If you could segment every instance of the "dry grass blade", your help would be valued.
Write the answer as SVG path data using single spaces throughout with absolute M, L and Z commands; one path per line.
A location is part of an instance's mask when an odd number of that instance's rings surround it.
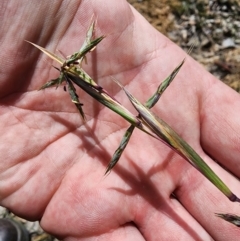
M 138 111 L 139 115 L 143 121 L 164 143 L 170 147 L 179 154 L 198 170 L 210 181 L 225 195 L 230 199 L 228 200 L 240 202 L 240 199 L 234 194 L 232 192 L 226 185 L 213 171 L 203 160 L 194 150 L 191 146 L 182 139 L 169 125 L 159 118 L 152 113 L 148 108 L 143 105 L 123 87 L 120 83 L 115 80 L 121 87 L 124 90 L 130 101 L 137 111 Z
M 66 61 L 65 60 L 51 52 L 44 48 L 40 46 L 29 41 L 25 40 L 27 42 L 34 46 L 40 50 L 44 53 L 49 57 L 54 60 L 60 64 L 62 64 Z

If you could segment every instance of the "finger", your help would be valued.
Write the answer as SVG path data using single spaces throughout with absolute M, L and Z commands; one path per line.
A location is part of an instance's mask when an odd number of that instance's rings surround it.
M 185 208 L 202 226 L 215 240 L 233 240 L 240 235 L 240 230 L 233 225 L 226 222 L 216 217 L 215 213 L 229 213 L 240 214 L 239 205 L 231 202 L 225 197 L 206 179 L 198 172 L 191 167 L 186 170 L 185 167 L 185 176 L 179 179 L 179 186 L 174 193 L 176 194 L 177 198 Z M 205 160 L 211 167 L 236 194 L 239 195 L 239 181 L 233 177 L 227 172 L 209 158 L 205 157 Z
M 138 218 L 136 223 L 138 226 L 145 239 L 149 241 L 157 240 L 166 241 L 170 240 L 182 241 L 188 240 L 189 241 L 205 240 L 203 241 L 213 240 L 211 237 L 204 229 L 185 209 L 176 199 L 170 199 L 163 204 L 159 200 L 159 208 L 152 207 L 150 208 L 140 210 L 137 216 Z
M 134 224 L 130 223 L 128 223 L 118 228 L 113 230 L 109 230 L 109 232 L 103 234 L 99 234 L 95 236 L 87 237 L 67 237 L 62 240 L 67 241 L 97 241 L 95 240 L 102 241 L 107 241 L 105 240 L 112 241 L 130 241 L 134 240 L 139 241 L 145 241 L 145 240 L 142 235 L 139 231 L 135 226 Z
M 214 81 L 205 93 L 202 99 L 201 118 L 201 139 L 204 150 L 208 153 L 215 159 L 237 176 L 240 177 L 240 167 L 239 163 L 240 145 L 240 123 L 239 119 L 240 107 L 240 95 L 228 87 L 220 81 Z
M 132 220 L 137 226 L 146 240 L 150 241 L 155 240 L 212 240 L 210 236 L 202 227 L 177 200 L 170 198 L 171 194 L 176 187 L 181 172 L 180 167 L 183 166 L 188 166 L 188 164 L 177 155 L 171 155 L 169 150 L 167 153 L 163 146 L 159 145 L 158 150 L 159 155 L 155 157 L 146 153 L 142 152 L 137 159 L 138 161 L 135 165 L 133 162 L 129 164 L 132 168 L 131 173 L 129 171 L 127 179 L 131 186 L 131 190 L 135 191 L 124 192 L 125 196 L 129 196 L 131 205 L 130 207 Z M 154 153 L 154 149 L 156 149 L 156 143 L 153 143 L 153 146 L 148 145 L 148 149 L 149 153 Z M 128 160 L 134 160 L 134 155 L 128 154 Z M 142 163 L 139 167 L 137 163 Z M 140 145 L 139 143 L 135 143 L 135 145 Z M 161 159 L 166 161 L 160 161 Z

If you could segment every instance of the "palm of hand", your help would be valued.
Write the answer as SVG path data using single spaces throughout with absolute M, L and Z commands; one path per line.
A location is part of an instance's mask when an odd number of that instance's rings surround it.
M 197 200 L 197 191 L 201 190 L 207 195 L 205 191 L 200 188 L 200 184 L 193 185 L 195 189 L 187 198 L 185 193 L 188 189 L 185 179 L 198 180 L 211 190 L 215 190 L 194 170 L 179 157 L 171 152 L 167 147 L 138 131 L 133 136 L 127 149 L 115 170 L 108 176 L 103 178 L 104 171 L 128 124 L 120 117 L 98 104 L 81 91 L 80 98 L 84 104 L 84 110 L 87 116 L 87 123 L 83 124 L 67 93 L 61 90 L 49 89 L 40 92 L 34 91 L 51 78 L 56 77 L 56 73 L 49 72 L 49 65 L 45 60 L 37 59 L 39 52 L 34 50 L 25 43 L 17 42 L 14 52 L 19 54 L 19 60 L 6 65 L 1 84 L 1 135 L 4 141 L 1 146 L 2 159 L 1 174 L 1 196 L 2 204 L 8 207 L 16 213 L 32 219 L 41 219 L 42 226 L 47 230 L 68 240 L 83 239 L 90 240 L 97 236 L 105 240 L 134 240 L 152 240 L 160 235 L 159 224 L 164 224 L 163 240 L 176 235 L 171 233 L 173 226 L 176 234 L 181 233 L 182 240 L 210 239 L 202 227 L 205 222 L 203 215 L 198 217 L 202 225 L 198 224 L 189 212 L 194 215 L 194 205 Z M 114 76 L 124 84 L 128 84 L 128 89 L 144 101 L 153 93 L 157 85 L 172 69 L 166 69 L 159 73 L 157 66 L 164 66 L 164 61 L 169 61 L 170 55 L 163 60 L 153 44 L 148 43 L 157 39 L 158 34 L 145 23 L 138 14 L 133 13 L 125 1 L 119 1 L 119 9 L 115 6 L 104 16 L 98 15 L 98 27 L 104 35 L 110 33 L 104 41 L 88 59 L 88 64 L 85 68 L 104 88 L 108 90 L 128 108 L 130 105 L 124 96 L 114 84 L 106 80 L 108 76 Z M 188 84 L 188 79 L 180 84 L 176 82 L 175 86 L 164 96 L 161 104 L 154 111 L 161 114 L 188 141 L 208 160 L 201 149 L 199 141 L 200 130 L 199 105 L 198 101 L 201 84 L 195 88 L 191 87 L 185 91 L 185 95 L 176 95 L 182 84 Z M 58 49 L 67 54 L 74 52 L 81 44 L 78 36 L 84 36 L 92 13 L 87 14 L 84 27 L 77 26 L 83 20 L 82 16 L 88 6 L 84 1 L 72 22 L 72 16 L 65 19 L 60 23 L 69 27 L 61 39 L 62 29 L 53 23 L 51 27 L 46 27 L 47 39 L 37 38 L 40 24 L 35 27 L 35 35 L 26 31 L 24 38 L 42 45 L 47 43 L 58 44 Z M 173 192 L 183 195 L 181 202 L 192 206 L 187 210 L 175 199 L 170 197 Z M 168 41 L 162 37 L 165 42 L 159 43 L 155 42 L 156 46 L 162 46 L 162 54 L 167 53 Z M 120 11 L 126 14 L 121 22 L 111 20 Z M 98 12 L 100 1 L 95 3 L 93 9 Z M 142 35 L 140 29 L 148 32 L 147 37 Z M 173 102 L 182 104 L 177 109 Z M 181 60 L 181 58 L 174 63 L 173 69 Z M 9 58 L 9 48 L 4 52 Z M 50 32 L 50 28 L 55 28 L 54 33 Z M 139 26 L 135 27 L 134 22 L 138 22 Z M 175 49 L 183 56 L 180 50 Z M 174 95 L 176 100 L 171 101 Z M 192 102 L 189 107 L 190 97 Z

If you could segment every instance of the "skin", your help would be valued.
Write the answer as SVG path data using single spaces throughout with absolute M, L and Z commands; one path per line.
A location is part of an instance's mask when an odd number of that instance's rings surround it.
M 226 183 L 235 194 L 240 196 L 239 184 L 240 170 L 239 160 L 240 150 L 239 125 L 240 101 L 239 95 L 207 72 L 203 68 L 169 40 L 152 28 L 125 0 L 45 1 L 10 0 L 0 2 L 1 29 L 0 34 L 1 50 L 0 67 L 0 131 L 1 135 L 0 150 L 1 155 L 0 176 L 0 204 L 8 208 L 16 214 L 31 220 L 39 220 L 43 229 L 66 241 L 87 240 L 148 240 L 235 240 L 240 234 L 238 228 L 216 217 L 214 213 L 229 213 L 240 214 L 239 204 L 231 202 L 195 169 L 188 163 L 160 142 L 136 130 L 124 154 L 114 170 L 107 177 L 103 176 L 106 166 L 119 143 L 128 125 L 122 118 L 98 103 L 80 89 L 79 93 L 87 119 L 86 123 L 83 123 L 68 94 L 63 91 L 62 87 L 36 91 L 42 84 L 59 75 L 51 66 L 52 62 L 39 51 L 24 41 L 28 40 L 55 52 L 57 48 L 66 56 L 78 50 L 81 45 L 93 14 L 97 19 L 96 36 L 108 35 L 88 57 L 88 65 L 84 65 L 84 69 L 127 108 L 135 113 L 122 90 L 111 80 L 110 75 L 117 79 L 137 98 L 143 102 L 151 96 L 160 82 L 186 57 L 186 62 L 177 77 L 152 110 L 176 130 L 201 156 Z

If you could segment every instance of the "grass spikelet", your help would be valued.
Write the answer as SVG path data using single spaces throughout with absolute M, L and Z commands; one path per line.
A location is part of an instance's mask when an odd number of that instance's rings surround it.
M 179 71 L 182 66 L 184 62 L 184 59 L 172 72 L 159 86 L 153 96 L 149 98 L 149 99 L 145 104 L 146 107 L 150 109 L 151 108 L 158 102 L 160 98 L 163 93 L 171 83 Z M 105 174 L 105 175 L 109 173 L 117 163 L 119 160 L 126 147 L 130 140 L 132 134 L 134 130 L 134 126 L 130 126 L 125 133 L 123 137 L 119 146 L 115 152 L 106 169 Z

